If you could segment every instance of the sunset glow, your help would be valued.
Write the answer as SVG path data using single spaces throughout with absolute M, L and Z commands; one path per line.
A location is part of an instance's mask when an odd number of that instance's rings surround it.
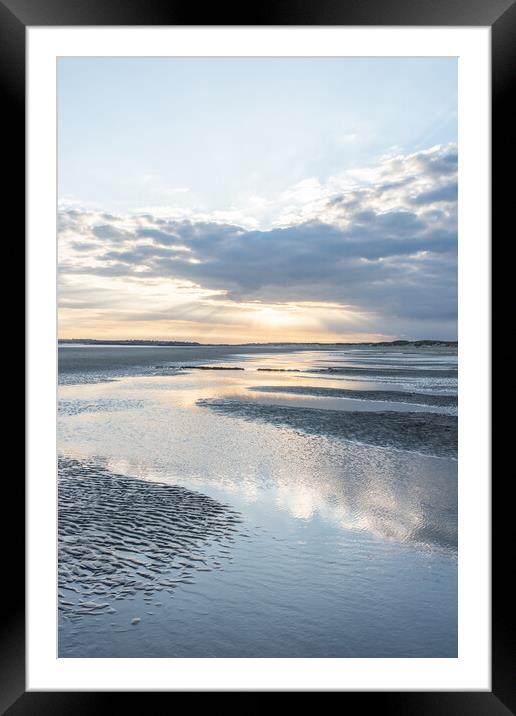
M 439 59 L 324 60 L 212 61 L 165 59 L 139 62 L 136 82 L 131 62 L 116 58 L 87 62 L 67 57 L 59 63 L 59 338 L 163 339 L 221 343 L 282 341 L 317 342 L 375 341 L 396 338 L 456 338 L 457 196 L 456 101 L 456 61 Z M 389 104 L 389 112 L 375 113 L 371 99 L 398 95 L 404 89 L 412 98 L 410 106 L 400 100 Z M 145 110 L 153 87 L 160 111 Z M 147 126 L 144 150 L 140 145 L 140 126 Z M 251 89 L 245 79 L 252 68 L 255 83 Z M 238 95 L 238 106 L 221 102 Z M 219 111 L 218 120 L 209 109 L 214 101 Z M 367 81 L 367 95 L 360 84 Z

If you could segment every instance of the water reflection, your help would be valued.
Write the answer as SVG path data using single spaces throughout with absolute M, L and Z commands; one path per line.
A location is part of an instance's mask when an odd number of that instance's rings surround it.
M 85 400 L 89 411 L 69 411 L 59 419 L 59 442 L 62 453 L 75 457 L 97 456 L 114 472 L 177 484 L 230 502 L 248 513 L 267 509 L 279 519 L 284 511 L 296 519 L 310 520 L 317 516 L 340 529 L 367 533 L 381 539 L 455 551 L 457 542 L 457 496 L 456 463 L 450 460 L 367 446 L 322 435 L 309 435 L 292 428 L 237 419 L 200 408 L 196 402 L 202 399 L 236 398 L 257 403 L 266 397 L 247 388 L 271 383 L 271 374 L 261 373 L 256 368 L 266 366 L 304 369 L 323 359 L 308 352 L 301 355 L 238 357 L 243 372 L 190 371 L 169 376 L 127 377 L 115 382 L 92 385 L 61 386 L 60 395 L 64 405 Z M 327 397 L 283 395 L 268 398 L 270 404 L 303 407 L 306 399 L 324 409 L 328 408 Z M 275 385 L 313 386 L 315 377 L 298 373 L 278 373 L 273 376 Z M 363 384 L 341 379 L 325 379 L 324 386 L 340 388 L 347 384 L 355 390 Z M 126 405 L 126 409 L 109 410 L 109 405 Z

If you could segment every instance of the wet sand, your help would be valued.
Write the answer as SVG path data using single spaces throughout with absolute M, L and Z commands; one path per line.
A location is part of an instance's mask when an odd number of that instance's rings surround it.
M 267 393 L 284 393 L 296 395 L 308 395 L 324 397 L 337 397 L 369 401 L 397 402 L 429 406 L 448 407 L 457 407 L 457 396 L 449 395 L 437 395 L 407 391 L 352 390 L 348 389 L 313 386 L 292 386 L 253 386 L 248 390 Z
M 172 592 L 181 584 L 191 583 L 197 570 L 208 571 L 220 569 L 242 521 L 237 512 L 200 493 L 191 491 L 179 486 L 139 480 L 123 475 L 114 474 L 90 461 L 63 459 L 59 459 L 58 482 L 59 516 L 58 524 L 59 550 L 59 607 L 65 619 L 75 620 L 82 617 L 116 613 L 116 600 L 132 600 L 138 592 L 146 603 L 154 603 L 162 591 Z
M 83 346 L 74 345 L 68 346 L 60 345 L 58 353 L 58 370 L 60 376 L 70 373 L 90 373 L 106 371 L 120 373 L 137 368 L 150 368 L 164 362 L 181 364 L 196 361 L 202 362 L 218 360 L 241 354 L 259 355 L 292 353 L 302 350 L 327 350 L 327 348 L 309 344 L 290 346 L 249 345 L 177 346 L 132 346 L 128 347 L 87 345 Z
M 311 434 L 355 440 L 364 444 L 414 451 L 428 455 L 457 458 L 457 417 L 433 413 L 384 411 L 368 412 L 340 411 L 270 405 L 260 405 L 238 401 L 222 400 L 199 400 L 197 404 L 220 413 L 250 420 L 261 420 L 276 425 L 285 426 Z

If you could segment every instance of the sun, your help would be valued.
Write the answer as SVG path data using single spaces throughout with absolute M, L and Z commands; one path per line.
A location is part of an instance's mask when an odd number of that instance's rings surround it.
M 259 309 L 257 318 L 260 323 L 267 326 L 279 326 L 286 325 L 290 322 L 288 314 L 280 309 L 269 307 L 264 307 Z

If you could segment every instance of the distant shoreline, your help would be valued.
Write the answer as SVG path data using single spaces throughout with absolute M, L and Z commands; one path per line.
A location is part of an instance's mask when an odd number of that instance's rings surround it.
M 75 345 L 124 346 L 144 346 L 155 347 L 159 346 L 172 347 L 176 346 L 185 347 L 209 347 L 218 346 L 222 347 L 243 346 L 367 346 L 403 347 L 407 346 L 414 347 L 430 347 L 435 346 L 458 347 L 458 341 L 434 340 L 430 339 L 416 340 L 401 340 L 374 342 L 291 342 L 284 341 L 276 342 L 224 343 L 204 343 L 189 341 L 173 341 L 129 339 L 123 340 L 78 339 L 58 339 L 58 345 Z

